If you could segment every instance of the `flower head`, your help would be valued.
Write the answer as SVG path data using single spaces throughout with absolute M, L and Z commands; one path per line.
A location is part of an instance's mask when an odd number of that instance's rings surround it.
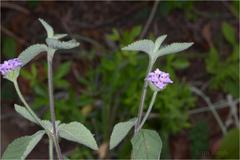
M 4 76 L 5 76 L 11 71 L 16 70 L 16 69 L 21 67 L 23 65 L 20 59 L 16 58 L 12 59 L 11 59 L 7 61 L 3 61 L 5 62 L 2 64 L 0 64 L 0 73 Z
M 150 84 L 150 85 L 154 90 L 159 91 L 164 89 L 169 83 L 173 83 L 174 82 L 170 79 L 169 74 L 170 73 L 167 73 L 163 72 L 158 69 L 157 68 L 154 72 L 150 72 L 146 78 L 145 80 L 147 80 Z

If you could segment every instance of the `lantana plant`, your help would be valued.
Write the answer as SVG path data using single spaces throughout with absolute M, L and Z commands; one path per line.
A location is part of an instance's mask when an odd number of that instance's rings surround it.
M 33 134 L 18 138 L 9 144 L 7 148 L 3 154 L 2 159 L 25 159 L 42 138 L 44 134 L 47 134 L 49 142 L 49 159 L 54 159 L 53 147 L 55 149 L 58 159 L 65 159 L 62 153 L 59 144 L 59 139 L 61 138 L 82 144 L 94 150 L 98 150 L 98 146 L 93 135 L 84 125 L 79 122 L 71 122 L 66 124 L 56 120 L 55 113 L 53 86 L 53 80 L 52 82 L 53 73 L 52 66 L 54 54 L 61 49 L 71 49 L 79 46 L 79 43 L 74 39 L 67 41 L 62 41 L 60 40 L 68 35 L 66 34 L 55 34 L 53 28 L 43 20 L 39 18 L 39 20 L 47 32 L 46 44 L 35 44 L 29 47 L 21 53 L 20 53 L 18 57 L 7 61 L 0 65 L 0 72 L 4 78 L 10 80 L 14 85 L 18 95 L 24 106 L 25 107 L 15 104 L 15 111 L 28 120 L 40 126 L 43 129 Z M 156 131 L 142 128 L 149 116 L 154 105 L 155 100 L 159 92 L 163 92 L 167 85 L 173 83 L 168 72 L 166 73 L 157 68 L 155 71 L 152 71 L 154 63 L 155 63 L 158 57 L 165 55 L 182 51 L 190 47 L 194 43 L 174 43 L 162 47 L 162 42 L 166 39 L 166 34 L 157 38 L 156 42 L 149 40 L 143 40 L 137 41 L 123 48 L 124 51 L 141 51 L 147 53 L 149 57 L 149 64 L 144 81 L 142 94 L 139 109 L 138 116 L 127 121 L 118 123 L 114 127 L 110 138 L 109 147 L 110 150 L 115 148 L 126 136 L 133 127 L 134 125 L 134 134 L 131 140 L 132 146 L 132 150 L 131 159 L 160 159 L 162 144 L 161 138 Z M 18 82 L 17 80 L 21 69 L 31 61 L 31 60 L 42 52 L 47 53 L 48 71 L 48 81 L 49 103 L 51 118 L 51 120 L 42 120 L 34 112 L 24 98 L 19 88 Z M 153 96 L 146 112 L 143 117 L 144 104 L 146 97 L 147 89 L 150 88 L 153 92 Z

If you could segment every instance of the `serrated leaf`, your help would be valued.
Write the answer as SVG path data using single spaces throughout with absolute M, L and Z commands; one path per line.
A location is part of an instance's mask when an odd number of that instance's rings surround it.
M 25 65 L 35 57 L 42 52 L 47 51 L 47 46 L 43 44 L 36 44 L 34 45 L 33 45 L 29 47 L 22 52 L 20 54 L 18 57 L 22 62 L 24 66 Z
M 159 37 L 158 37 L 156 41 L 155 40 L 155 45 L 154 52 L 156 52 L 160 47 L 164 40 L 166 39 L 167 35 L 163 35 Z
M 46 40 L 46 44 L 47 43 L 49 47 L 56 49 L 71 49 L 76 47 L 80 45 L 80 43 L 75 40 L 75 39 L 67 41 L 60 41 L 56 39 L 51 38 L 47 38 Z
M 89 147 L 90 148 L 94 150 L 98 150 L 98 147 L 96 142 L 91 132 L 82 124 L 78 122 L 72 122 L 68 124 L 61 124 L 59 127 L 59 136 L 65 139 L 79 143 Z
M 160 50 L 156 52 L 155 58 L 156 57 L 157 59 L 157 57 L 165 55 L 174 53 L 182 51 L 188 48 L 193 45 L 192 41 L 191 43 L 182 42 L 184 43 L 173 43 L 164 47 L 160 48 Z
M 14 105 L 16 112 L 17 112 L 22 116 L 30 121 L 35 123 L 38 124 L 38 122 L 36 122 L 32 115 L 28 112 L 26 108 L 18 105 L 16 104 Z
M 130 44 L 131 45 L 125 46 L 127 47 L 122 48 L 122 50 L 135 51 L 142 51 L 150 55 L 154 49 L 154 43 L 150 40 L 146 40 L 146 39 L 144 40 L 140 40 Z
M 67 34 L 53 34 L 55 35 L 51 38 L 57 39 L 61 39 L 67 36 Z
M 39 20 L 45 29 L 47 33 L 47 37 L 50 38 L 52 38 L 54 34 L 54 30 L 53 29 L 47 22 L 40 18 L 39 19 Z
M 28 155 L 38 143 L 44 135 L 45 131 L 41 130 L 30 136 L 26 136 L 15 139 L 11 144 L 9 144 L 7 148 L 3 154 L 2 158 L 3 160 L 12 159 L 21 160 L 25 159 Z
M 121 122 L 115 125 L 112 132 L 110 139 L 110 149 L 112 149 L 118 145 L 126 136 L 130 130 L 134 125 L 136 122 L 137 118 L 134 118 L 128 121 L 122 122 Z
M 160 159 L 160 156 L 162 147 L 162 143 L 161 139 L 159 135 L 156 131 L 145 129 L 141 129 L 132 139 L 131 141 L 133 149 L 132 150 L 132 159 Z

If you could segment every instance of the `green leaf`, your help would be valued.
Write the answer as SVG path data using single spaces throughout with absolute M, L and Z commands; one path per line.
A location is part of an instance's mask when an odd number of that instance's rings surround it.
M 94 150 L 98 150 L 98 147 L 96 142 L 91 132 L 82 124 L 78 122 L 72 122 L 68 124 L 61 124 L 59 127 L 59 136 L 65 139 L 79 143 L 89 147 L 90 148 Z
M 134 42 L 127 46 L 123 48 L 122 49 L 122 50 L 135 51 L 142 51 L 150 55 L 154 49 L 154 43 L 150 40 L 148 40 L 144 39 L 146 40 L 141 40 Z
M 80 43 L 75 40 L 75 39 L 67 41 L 60 41 L 56 39 L 52 38 L 48 38 L 47 37 L 46 42 L 48 45 L 50 47 L 54 49 L 71 49 L 76 47 L 80 45 Z
M 43 120 L 41 121 L 43 126 L 48 129 L 48 130 L 53 131 L 53 127 L 51 122 L 48 120 Z M 58 128 L 61 122 L 57 120 L 58 121 L 55 121 L 56 128 Z
M 59 68 L 57 70 L 54 76 L 54 79 L 58 79 L 62 78 L 70 71 L 71 67 L 71 62 L 67 62 L 62 64 L 61 64 Z
M 221 30 L 222 28 L 222 32 L 224 36 L 224 37 L 230 44 L 234 45 L 236 42 L 236 34 L 234 29 L 229 23 L 225 22 L 223 22 L 222 26 Z
M 33 149 L 36 146 L 43 136 L 45 132 L 46 131 L 41 130 L 30 136 L 26 136 L 15 139 L 11 144 L 9 144 L 7 148 L 3 154 L 2 158 L 3 160 L 8 159 L 13 159 L 24 160 Z
M 132 152 L 132 159 L 160 159 L 160 156 L 162 147 L 162 143 L 161 139 L 159 135 L 156 131 L 145 129 L 141 129 L 132 139 L 131 141 L 133 149 Z
M 130 130 L 134 125 L 136 122 L 137 118 L 134 118 L 128 121 L 122 122 L 121 122 L 115 125 L 112 132 L 110 139 L 110 149 L 112 149 L 118 145 L 126 136 Z
M 188 67 L 190 63 L 189 63 L 187 59 L 182 59 L 184 58 L 180 59 L 176 59 L 173 63 L 172 65 L 177 69 L 184 69 Z
M 20 54 L 18 57 L 22 62 L 24 66 L 25 65 L 35 57 L 41 53 L 42 52 L 47 51 L 47 46 L 43 44 L 37 44 L 33 45 L 29 47 L 22 52 Z
M 160 48 L 160 50 L 156 52 L 155 58 L 156 57 L 157 59 L 157 57 L 165 55 L 174 53 L 182 51 L 188 48 L 193 45 L 192 41 L 191 43 L 182 42 L 184 43 L 173 43 L 164 47 Z
M 26 108 L 18 105 L 16 104 L 14 105 L 16 112 L 17 112 L 22 116 L 30 121 L 35 123 L 38 124 L 38 122 L 36 122 L 32 115 L 28 112 Z
M 155 46 L 154 51 L 155 52 L 159 49 L 164 40 L 166 39 L 167 35 L 161 35 L 163 36 L 159 36 L 155 42 Z
M 220 146 L 217 152 L 216 157 L 219 159 L 238 159 L 240 158 L 239 153 L 239 141 L 240 129 L 238 128 L 234 128 L 236 129 L 233 129 L 226 134 L 221 142 Z
M 9 37 L 5 37 L 3 41 L 3 53 L 6 58 L 11 59 L 9 58 L 14 58 L 16 55 L 16 42 L 13 38 Z
M 45 29 L 47 33 L 47 37 L 50 38 L 52 38 L 54 34 L 54 30 L 53 29 L 47 22 L 40 18 L 37 20 L 39 20 Z

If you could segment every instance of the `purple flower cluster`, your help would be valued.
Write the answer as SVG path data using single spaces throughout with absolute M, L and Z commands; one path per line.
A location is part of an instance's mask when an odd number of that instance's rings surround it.
M 7 74 L 11 71 L 12 71 L 23 65 L 20 59 L 16 58 L 12 59 L 11 59 L 7 61 L 3 61 L 5 62 L 2 64 L 0 64 L 0 73 L 5 76 Z
M 147 81 L 151 83 L 150 84 L 156 88 L 158 89 L 156 90 L 162 90 L 168 85 L 166 84 L 172 83 L 174 82 L 170 79 L 169 74 L 170 73 L 167 73 L 163 72 L 158 69 L 157 68 L 154 72 L 150 72 L 146 78 Z

